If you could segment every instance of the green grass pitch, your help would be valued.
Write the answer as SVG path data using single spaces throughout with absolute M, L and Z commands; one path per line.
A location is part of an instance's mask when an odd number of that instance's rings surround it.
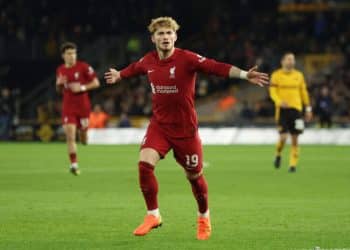
M 156 172 L 160 186 L 159 201 L 164 224 L 160 229 L 156 229 L 144 237 L 133 237 L 132 232 L 141 221 L 145 213 L 145 207 L 138 185 L 137 172 L 138 146 L 79 146 L 79 157 L 82 174 L 76 177 L 68 173 L 68 163 L 65 144 L 53 144 L 1 143 L 0 148 L 0 250 L 27 249 L 39 250 L 58 249 L 193 249 L 313 249 L 318 245 L 321 249 L 350 248 L 350 147 L 342 146 L 302 146 L 299 168 L 295 174 L 287 173 L 289 148 L 285 149 L 282 168 L 276 171 L 272 166 L 274 146 L 204 146 L 205 160 L 211 164 L 204 170 L 209 184 L 210 203 L 213 232 L 210 241 L 199 242 L 195 239 L 196 223 L 196 204 L 192 196 L 191 190 L 182 170 L 174 161 L 171 152 L 157 167 Z

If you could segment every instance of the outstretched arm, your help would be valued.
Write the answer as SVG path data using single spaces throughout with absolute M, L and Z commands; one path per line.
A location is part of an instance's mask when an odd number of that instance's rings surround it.
M 258 85 L 262 87 L 269 84 L 269 79 L 268 74 L 260 72 L 257 71 L 257 66 L 252 67 L 252 68 L 247 71 L 237 68 L 239 67 L 232 66 L 230 69 L 229 73 L 229 77 L 232 78 L 238 78 L 245 79 L 254 84 Z
M 144 67 L 143 66 L 143 59 L 142 57 L 139 61 L 132 63 L 128 66 L 120 71 L 119 71 L 115 69 L 111 68 L 105 73 L 104 77 L 108 85 L 109 84 L 113 84 L 120 81 L 123 78 L 127 78 L 136 76 L 141 75 L 146 73 L 146 71 Z
M 257 66 L 253 67 L 247 71 L 245 71 L 233 65 L 221 62 L 208 58 L 202 56 L 186 50 L 186 55 L 188 59 L 189 63 L 189 68 L 194 71 L 198 71 L 203 72 L 209 74 L 213 74 L 218 76 L 234 78 L 239 78 L 247 80 L 252 83 L 260 86 L 269 85 L 269 78 L 267 74 L 263 73 L 257 71 Z

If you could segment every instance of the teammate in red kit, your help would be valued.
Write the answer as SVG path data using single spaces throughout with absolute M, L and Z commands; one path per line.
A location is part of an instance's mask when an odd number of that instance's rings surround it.
M 198 206 L 198 214 L 197 239 L 202 240 L 209 239 L 211 232 L 208 204 L 208 186 L 203 174 L 202 165 L 203 158 L 201 141 L 198 134 L 197 118 L 194 103 L 196 73 L 200 72 L 225 77 L 233 77 L 246 79 L 252 83 L 262 86 L 268 83 L 268 76 L 264 73 L 257 72 L 255 67 L 246 72 L 234 66 L 207 58 L 187 50 L 179 49 L 174 46 L 177 36 L 176 32 L 180 27 L 172 17 L 160 17 L 152 20 L 148 28 L 156 50 L 147 54 L 142 58 L 120 71 L 112 69 L 105 73 L 105 78 L 108 84 L 113 84 L 122 79 L 147 74 L 152 90 L 153 115 L 142 143 L 139 161 L 139 182 L 147 207 L 147 214 L 142 224 L 134 230 L 134 234 L 139 236 L 147 234 L 154 228 L 160 226 L 162 222 L 157 201 L 158 184 L 154 173 L 154 169 L 158 161 L 163 158 L 172 149 L 176 160 L 185 170 Z
M 70 161 L 70 172 L 77 176 L 80 173 L 77 160 L 77 154 L 76 137 L 77 127 L 80 131 L 80 139 L 83 144 L 87 144 L 87 131 L 90 112 L 90 100 L 87 92 L 100 86 L 100 83 L 92 67 L 83 61 L 77 61 L 77 46 L 73 43 L 67 42 L 61 45 L 61 53 L 64 63 L 57 68 L 56 73 L 56 87 L 59 92 L 63 94 L 62 120 L 67 144 Z

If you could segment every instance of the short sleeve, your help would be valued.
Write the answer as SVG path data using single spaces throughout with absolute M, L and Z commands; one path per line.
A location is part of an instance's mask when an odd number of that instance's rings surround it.
M 188 62 L 188 66 L 191 71 L 197 71 L 202 72 L 207 74 L 211 74 L 223 77 L 228 77 L 230 69 L 231 69 L 232 65 L 227 63 L 219 62 L 213 59 L 207 58 L 205 57 L 190 51 L 185 50 L 185 56 Z
M 93 79 L 97 77 L 96 73 L 93 68 L 93 67 L 88 64 L 84 64 L 83 71 L 84 71 L 84 75 L 85 75 L 88 81 L 92 81 Z
M 128 78 L 140 75 L 146 74 L 145 68 L 144 65 L 145 58 L 143 56 L 141 59 L 136 62 L 132 63 L 126 67 L 127 68 L 122 69 L 120 73 L 122 78 Z

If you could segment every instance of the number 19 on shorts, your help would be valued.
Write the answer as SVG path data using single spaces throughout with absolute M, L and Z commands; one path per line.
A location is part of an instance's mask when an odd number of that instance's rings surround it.
M 186 165 L 189 167 L 193 167 L 193 168 L 197 167 L 199 162 L 199 158 L 197 154 L 192 154 L 194 155 L 185 155 L 186 159 Z

